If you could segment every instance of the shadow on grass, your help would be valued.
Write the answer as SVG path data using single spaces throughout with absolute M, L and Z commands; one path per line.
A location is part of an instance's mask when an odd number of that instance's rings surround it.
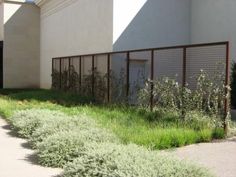
M 22 101 L 34 101 L 45 102 L 49 102 L 57 104 L 68 107 L 76 106 L 79 105 L 94 104 L 95 102 L 93 98 L 85 96 L 81 96 L 81 95 L 75 93 L 71 93 L 54 90 L 34 89 L 4 89 L 0 90 L 0 95 L 6 96 L 11 99 L 13 100 Z
M 94 106 L 105 112 L 114 111 L 118 111 L 119 113 L 123 113 L 126 115 L 132 115 L 132 117 L 138 117 L 146 120 L 153 123 L 161 117 L 163 118 L 164 117 L 166 122 L 172 122 L 176 123 L 176 121 L 177 117 L 172 114 L 170 115 L 160 112 L 151 112 L 147 110 L 143 110 L 139 109 L 137 111 L 137 107 L 132 106 L 128 106 L 125 104 L 99 104 L 95 102 L 93 98 L 79 95 L 79 94 L 72 93 L 59 91 L 55 90 L 33 89 L 8 89 L 4 90 L 0 90 L 0 94 L 4 95 L 13 100 L 25 102 L 23 101 L 29 101 L 29 102 L 33 101 L 40 102 L 48 102 L 66 107 L 86 106 L 90 106 L 92 107 Z

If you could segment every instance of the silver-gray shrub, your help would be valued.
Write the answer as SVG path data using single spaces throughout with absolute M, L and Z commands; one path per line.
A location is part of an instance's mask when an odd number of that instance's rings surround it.
M 40 158 L 40 163 L 45 166 L 56 167 L 62 167 L 68 162 L 72 162 L 79 154 L 83 153 L 85 149 L 85 145 L 90 142 L 95 142 L 99 143 L 104 142 L 112 142 L 117 143 L 119 142 L 116 136 L 112 133 L 100 128 L 96 127 L 89 127 L 85 129 L 76 129 L 68 131 L 61 131 L 45 138 L 42 142 L 37 143 L 36 147 L 38 152 L 39 160 Z
M 58 118 L 63 117 L 66 115 L 60 112 L 43 109 L 29 109 L 27 110 L 16 111 L 10 119 L 11 122 L 14 130 L 16 130 L 19 135 L 20 136 L 26 138 L 30 138 L 30 137 L 36 129 L 47 122 L 53 122 Z
M 196 89 L 190 89 L 188 85 L 184 87 L 174 79 L 171 79 L 167 77 L 164 77 L 160 79 L 152 81 L 149 80 L 146 84 L 144 88 L 140 90 L 139 95 L 139 102 L 141 106 L 146 107 L 150 106 L 150 100 L 151 86 L 153 83 L 154 89 L 153 88 L 154 102 L 154 107 L 161 107 L 174 110 L 179 112 L 180 114 L 193 111 L 197 111 L 201 113 L 205 113 L 212 116 L 221 117 L 224 113 L 224 104 L 225 98 L 229 96 L 230 86 L 226 86 L 224 82 L 225 81 L 225 77 L 224 73 L 219 72 L 215 72 L 214 76 L 210 76 L 206 71 L 200 70 L 199 74 L 195 77 L 196 85 Z M 224 91 L 227 90 L 227 93 Z
M 95 121 L 88 117 L 83 115 L 78 116 L 74 116 L 72 117 L 64 115 L 63 117 L 59 117 L 55 120 L 52 122 L 50 122 L 43 124 L 39 127 L 38 127 L 36 131 L 34 131 L 30 138 L 30 141 L 35 149 L 36 143 L 40 142 L 45 138 L 51 135 L 60 131 L 78 130 L 88 130 L 92 127 L 97 127 L 97 125 Z
M 209 177 L 214 176 L 206 169 L 198 166 L 194 164 L 189 163 L 176 159 L 171 156 L 161 154 L 155 151 L 150 151 L 144 148 L 132 144 L 128 145 L 120 145 L 109 143 L 104 143 L 98 144 L 92 143 L 84 146 L 84 152 L 79 154 L 77 158 L 71 163 L 68 163 L 64 169 L 63 177 L 129 177 Z

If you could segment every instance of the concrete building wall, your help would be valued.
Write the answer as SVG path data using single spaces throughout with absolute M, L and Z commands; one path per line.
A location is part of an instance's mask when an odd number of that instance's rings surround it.
M 135 49 L 152 48 L 185 44 L 190 44 L 190 29 L 191 5 L 190 0 L 128 0 L 114 0 L 113 15 L 113 50 L 115 51 Z M 173 51 L 166 51 L 155 53 L 157 59 L 154 66 L 155 78 L 158 78 L 164 75 L 174 78 L 177 73 L 181 81 L 182 69 L 182 51 Z M 141 65 L 137 66 L 131 63 L 130 65 L 132 72 L 132 77 L 136 78 L 140 77 L 139 72 L 144 67 L 146 68 L 145 73 L 146 78 L 150 77 L 150 52 L 140 52 L 135 55 L 130 55 L 131 59 L 147 60 Z M 112 69 L 117 77 L 119 77 L 121 70 L 126 69 L 126 55 L 115 55 L 112 59 Z M 135 67 L 136 72 L 132 70 Z
M 51 1 L 44 0 L 39 3 L 41 10 L 41 43 L 40 82 L 42 88 L 49 88 L 51 84 L 51 59 L 54 57 L 76 55 L 88 53 L 92 53 L 134 49 L 143 48 L 167 46 L 184 44 L 212 42 L 229 40 L 231 43 L 231 51 L 235 50 L 236 42 L 236 37 L 233 36 L 236 34 L 236 22 L 234 19 L 234 11 L 236 2 L 232 0 L 225 1 L 221 0 L 199 0 L 195 1 L 191 0 L 116 0 L 49 0 Z M 124 67 L 125 56 L 112 56 L 112 68 L 118 75 L 120 68 Z M 160 54 L 166 66 L 174 66 L 173 62 L 182 59 L 181 50 L 175 57 L 162 54 Z M 169 73 L 173 71 L 173 67 L 160 67 L 157 72 L 164 73 Z M 178 62 L 179 66 L 175 66 L 176 71 L 180 72 L 182 64 Z M 146 59 L 150 57 L 143 55 L 141 59 Z M 235 58 L 236 54 L 232 51 L 231 56 Z
M 40 62 L 39 58 L 40 36 L 40 14 L 39 9 L 37 6 L 30 4 L 12 4 L 4 3 L 4 59 L 3 63 L 4 69 L 4 88 L 35 88 L 39 87 L 39 80 Z
M 3 15 L 4 11 L 3 8 L 4 10 L 3 6 L 4 6 L 2 1 L 0 0 L 0 41 L 3 41 L 3 28 L 4 30 L 3 25 L 4 18 Z
M 113 8 L 113 1 L 109 0 L 63 0 L 53 0 L 42 3 L 38 3 L 41 9 L 41 48 L 40 55 L 41 53 L 40 74 L 40 82 L 42 88 L 51 88 L 51 62 L 53 57 L 64 56 L 77 55 L 82 54 L 102 52 L 112 51 L 112 41 L 113 21 L 112 16 Z
M 230 41 L 231 49 L 231 59 L 236 61 L 236 22 L 235 17 L 236 13 L 235 9 L 236 9 L 236 0 L 192 0 L 191 11 L 192 11 L 191 20 L 191 42 L 194 43 L 215 42 L 220 41 Z
M 190 41 L 190 18 L 191 14 L 190 9 L 191 5 L 190 0 L 140 0 L 138 3 L 137 0 L 129 0 L 129 2 L 126 0 L 114 0 L 114 33 L 113 50 L 123 50 L 154 47 L 167 46 L 184 44 L 188 44 Z

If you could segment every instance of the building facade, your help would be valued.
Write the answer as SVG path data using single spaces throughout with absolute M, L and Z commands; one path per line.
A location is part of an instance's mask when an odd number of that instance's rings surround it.
M 35 4 L 29 3 L 19 3 L 6 1 L 0 5 L 0 39 L 2 39 L 4 44 L 3 69 L 3 84 L 5 88 L 21 88 L 32 87 L 51 88 L 52 57 L 56 57 L 125 50 L 178 45 L 223 41 L 230 41 L 231 49 L 231 58 L 235 59 L 236 41 L 236 22 L 234 19 L 234 15 L 236 8 L 236 1 L 232 0 L 225 1 L 217 0 L 133 0 L 36 0 Z M 120 63 L 112 63 L 114 69 Z
M 2 8 L 1 12 L 3 15 L 0 21 L 2 21 L 1 29 L 3 30 L 2 34 L 3 46 L 3 74 L 1 77 L 3 80 L 3 84 L 4 88 L 36 88 L 40 87 L 40 48 L 40 9 L 35 5 L 31 3 L 14 2 L 10 1 L 6 1 L 3 3 L 1 3 Z

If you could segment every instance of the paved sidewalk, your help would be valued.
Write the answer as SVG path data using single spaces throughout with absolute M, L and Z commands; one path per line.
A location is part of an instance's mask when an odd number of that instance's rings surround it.
M 227 140 L 215 142 L 213 143 L 203 143 L 195 145 L 192 145 L 176 149 L 173 153 L 177 155 L 179 157 L 183 159 L 186 159 L 197 162 L 199 164 L 209 168 L 209 169 L 219 177 L 236 177 L 236 137 Z
M 8 124 L 1 118 L 0 119 L 0 177 L 51 177 L 56 176 L 60 174 L 62 170 L 42 167 L 36 164 L 35 156 L 34 155 L 34 151 L 33 151 L 27 147 L 27 141 L 23 139 L 17 138 L 13 136 Z

